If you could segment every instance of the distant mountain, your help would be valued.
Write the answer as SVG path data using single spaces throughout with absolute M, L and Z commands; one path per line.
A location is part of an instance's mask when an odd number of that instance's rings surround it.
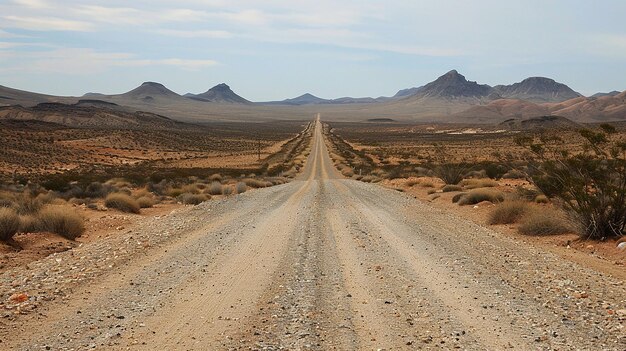
M 295 105 L 297 106 L 302 105 L 323 104 L 327 104 L 331 102 L 331 100 L 320 98 L 309 93 L 304 94 L 294 98 L 287 99 L 280 101 L 272 101 L 263 104 L 280 105 Z
M 618 91 L 613 91 L 606 93 L 600 92 L 595 94 L 589 97 L 596 98 L 608 96 L 615 96 L 620 94 L 620 92 Z
M 229 103 L 242 103 L 247 104 L 251 102 L 233 92 L 229 86 L 224 83 L 222 83 L 215 86 L 204 93 L 200 94 L 185 94 L 184 96 L 191 99 L 204 102 Z
M 583 96 L 576 92 L 566 85 L 555 81 L 553 79 L 542 77 L 530 77 L 520 82 L 509 85 L 499 85 L 494 87 L 495 92 L 503 98 L 514 99 L 518 99 L 535 102 L 559 102 Z
M 157 98 L 182 98 L 180 95 L 172 91 L 167 88 L 162 84 L 155 82 L 144 82 L 138 87 L 134 89 L 123 94 L 117 95 L 116 97 L 126 98 L 136 100 L 140 100 L 144 102 L 153 102 Z
M 550 116 L 543 116 L 526 119 L 510 119 L 498 124 L 498 126 L 513 130 L 525 130 L 548 129 L 555 130 L 553 129 L 569 130 L 582 129 L 581 125 L 565 117 L 549 115 Z
M 455 121 L 478 122 L 484 123 L 513 118 L 520 119 L 551 115 L 561 116 L 577 122 L 592 122 L 626 120 L 626 91 L 613 96 L 608 95 L 597 98 L 580 96 L 563 102 L 538 104 L 528 101 L 513 99 L 501 99 L 493 101 L 485 105 L 477 105 L 460 112 L 456 113 L 451 116 Z
M 417 94 L 422 90 L 424 89 L 424 85 L 419 87 L 415 87 L 406 89 L 399 90 L 392 98 L 402 98 L 410 96 L 413 96 Z
M 0 106 L 20 105 L 25 106 L 32 106 L 44 102 L 62 101 L 63 100 L 70 99 L 72 98 L 59 97 L 25 91 L 11 88 L 3 86 L 0 86 Z
M 487 85 L 481 85 L 473 81 L 469 81 L 455 70 L 452 70 L 441 76 L 434 81 L 423 86 L 414 96 L 418 97 L 441 98 L 445 99 L 466 98 L 483 98 L 489 96 L 492 92 L 492 88 Z

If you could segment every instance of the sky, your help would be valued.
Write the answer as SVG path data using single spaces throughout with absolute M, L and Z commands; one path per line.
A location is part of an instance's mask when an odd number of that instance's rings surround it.
M 410 0 L 290 0 L 183 0 L 173 1 L 151 0 L 130 1 L 114 0 L 0 0 L 0 85 L 48 94 L 79 96 L 89 92 L 110 94 L 127 92 L 145 81 L 158 81 L 177 93 L 200 93 L 219 83 L 226 83 L 241 96 L 254 101 L 282 100 L 308 92 L 324 98 L 379 96 L 391 96 L 401 89 L 423 85 L 452 69 L 481 84 L 511 84 L 531 76 L 546 76 L 566 84 L 583 94 L 626 89 L 626 0 L 587 1 L 575 0 Z

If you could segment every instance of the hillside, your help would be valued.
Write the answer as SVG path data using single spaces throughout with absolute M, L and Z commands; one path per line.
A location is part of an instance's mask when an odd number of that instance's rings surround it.
M 247 104 L 251 102 L 242 97 L 238 95 L 225 83 L 221 83 L 213 87 L 207 91 L 203 93 L 199 94 L 185 94 L 185 97 L 195 100 L 204 102 L 225 103 L 236 103 Z
M 566 85 L 555 81 L 553 79 L 542 77 L 530 77 L 521 82 L 510 85 L 498 85 L 493 88 L 502 98 L 517 99 L 540 103 L 547 102 L 559 102 L 583 96 L 576 92 Z
M 542 117 L 537 117 L 525 119 L 510 119 L 498 124 L 498 126 L 513 130 L 526 130 L 549 129 L 553 130 L 558 129 L 574 130 L 583 128 L 581 125 L 564 117 L 556 116 L 540 116 Z
M 83 100 L 80 102 L 72 105 L 57 103 L 42 103 L 32 107 L 11 106 L 7 107 L 0 107 L 0 119 L 10 121 L 34 121 L 50 123 L 76 128 L 119 129 L 157 129 L 179 127 L 183 124 L 162 116 L 146 112 L 133 112 L 111 103 Z

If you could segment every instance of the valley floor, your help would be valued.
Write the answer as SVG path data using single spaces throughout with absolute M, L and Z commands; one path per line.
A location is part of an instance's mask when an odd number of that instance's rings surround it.
M 379 186 L 341 178 L 332 166 L 318 121 L 311 153 L 301 177 L 293 182 L 179 210 L 167 216 L 145 222 L 111 240 L 91 243 L 30 264 L 28 270 L 11 270 L 0 275 L 0 297 L 15 304 L 5 304 L 7 311 L 0 323 L 0 348 L 9 350 L 72 349 L 190 350 L 269 349 L 361 350 L 382 349 L 586 349 L 622 350 L 626 348 L 626 288 L 624 282 L 527 245 L 443 210 L 429 206 L 408 195 Z M 29 299 L 19 303 L 20 292 L 28 293 Z

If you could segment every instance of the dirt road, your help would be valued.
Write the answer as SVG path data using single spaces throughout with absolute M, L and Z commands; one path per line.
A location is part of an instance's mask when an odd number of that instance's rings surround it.
M 559 258 L 422 203 L 406 195 L 374 185 L 341 178 L 331 164 L 318 121 L 310 156 L 300 178 L 290 183 L 203 204 L 146 224 L 104 246 L 90 245 L 51 258 L 33 267 L 24 276 L 60 280 L 55 299 L 27 315 L 8 318 L 0 325 L 0 349 L 14 350 L 67 349 L 193 350 L 264 349 L 365 350 L 430 349 L 587 349 L 625 350 L 626 346 L 624 283 Z M 30 295 L 38 295 L 38 288 L 14 273 L 1 279 L 2 283 L 17 281 L 13 291 L 31 286 Z M 89 272 L 84 279 L 71 280 L 81 272 Z M 99 269 L 90 270 L 96 260 Z

